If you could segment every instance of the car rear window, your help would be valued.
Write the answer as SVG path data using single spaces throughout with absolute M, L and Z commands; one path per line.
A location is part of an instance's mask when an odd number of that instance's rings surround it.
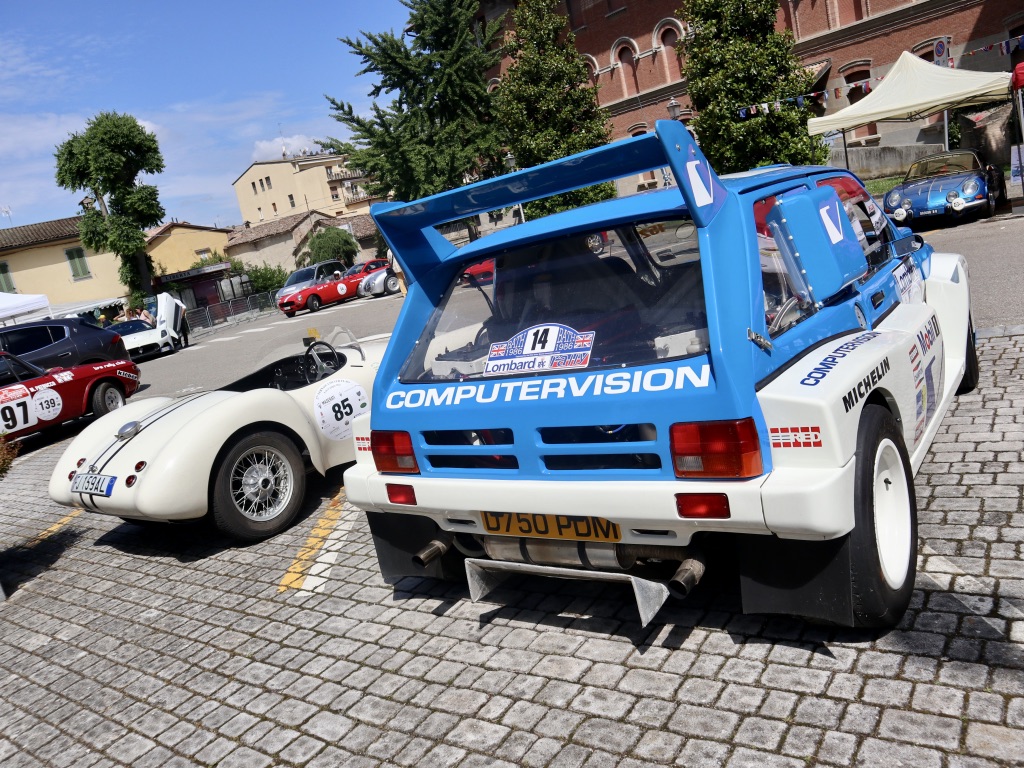
M 287 280 L 285 284 L 285 287 L 293 285 L 301 282 L 305 282 L 313 279 L 314 271 L 313 267 L 309 267 L 292 273 Z
M 568 236 L 560 236 L 524 247 L 515 248 L 465 264 L 434 312 L 400 376 L 402 382 L 461 380 L 637 365 L 703 353 L 707 348 L 707 322 L 697 232 L 692 220 L 648 221 Z

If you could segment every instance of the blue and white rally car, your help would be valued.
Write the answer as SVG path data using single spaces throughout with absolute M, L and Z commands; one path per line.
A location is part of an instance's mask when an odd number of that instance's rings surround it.
M 917 535 L 914 477 L 955 394 L 975 388 L 979 371 L 971 323 L 967 263 L 960 255 L 935 253 L 921 238 L 892 224 L 852 174 L 835 168 L 774 166 L 719 178 L 681 124 L 665 121 L 656 132 L 410 203 L 376 204 L 370 212 L 410 279 L 409 293 L 375 381 L 371 412 L 354 421 L 357 463 L 344 474 L 348 499 L 367 512 L 382 573 L 391 583 L 407 576 L 467 578 L 473 600 L 484 596 L 511 572 L 630 583 L 646 624 L 670 595 L 684 596 L 715 561 L 706 552 L 736 552 L 745 612 L 786 613 L 860 627 L 894 627 L 908 606 L 915 578 Z M 448 221 L 667 166 L 679 185 L 532 220 L 456 248 L 435 229 Z M 462 277 L 490 259 L 494 276 L 485 283 Z M 605 245 L 597 254 L 588 245 L 597 234 Z

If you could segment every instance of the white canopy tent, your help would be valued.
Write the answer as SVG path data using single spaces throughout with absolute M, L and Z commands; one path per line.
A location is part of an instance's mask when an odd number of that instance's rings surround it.
M 812 135 L 841 131 L 845 132 L 873 122 L 914 121 L 953 108 L 981 105 L 1010 98 L 1011 72 L 982 72 L 949 68 L 935 65 L 905 51 L 876 88 L 856 103 L 833 114 L 808 120 L 808 131 Z
M 17 318 L 39 313 L 41 311 L 49 312 L 49 301 L 46 295 L 0 293 L 0 324 L 5 324 L 10 320 L 17 322 Z

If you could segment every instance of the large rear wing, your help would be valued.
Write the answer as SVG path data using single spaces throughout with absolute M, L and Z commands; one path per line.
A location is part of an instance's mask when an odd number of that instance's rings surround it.
M 656 122 L 655 132 L 616 142 L 534 167 L 482 181 L 415 201 L 379 203 L 371 206 L 371 214 L 385 239 L 405 270 L 414 276 L 430 270 L 455 252 L 457 248 L 434 229 L 440 225 L 482 213 L 523 203 L 668 166 L 672 171 L 682 198 L 698 227 L 707 227 L 726 200 L 726 192 L 718 177 L 689 133 L 681 123 L 669 120 Z

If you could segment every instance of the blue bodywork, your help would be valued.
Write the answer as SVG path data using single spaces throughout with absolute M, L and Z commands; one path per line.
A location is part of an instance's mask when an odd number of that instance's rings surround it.
M 914 163 L 903 182 L 887 192 L 883 199 L 885 213 L 904 223 L 932 217 L 949 216 L 956 218 L 969 215 L 990 215 L 992 211 L 989 196 L 993 202 L 1006 196 L 1002 172 L 990 166 L 986 167 L 975 153 L 965 150 L 929 155 Z
M 622 453 L 646 452 L 669 457 L 669 425 L 679 422 L 754 418 L 758 430 L 765 474 L 772 469 L 768 432 L 756 395 L 758 387 L 808 349 L 862 327 L 855 304 L 871 329 L 900 299 L 891 269 L 879 269 L 865 276 L 862 249 L 833 188 L 817 186 L 820 179 L 851 175 L 835 168 L 776 166 L 719 178 L 682 124 L 661 120 L 656 131 L 522 171 L 483 181 L 411 203 L 397 202 L 375 204 L 370 212 L 405 273 L 410 287 L 374 386 L 371 428 L 411 433 L 422 476 L 594 480 L 593 471 L 554 472 L 543 463 L 544 455 L 593 452 L 592 444 L 545 444 L 539 432 L 544 428 L 589 424 L 655 424 L 657 438 L 652 442 L 621 442 L 603 448 Z M 625 223 L 689 214 L 697 228 L 707 316 L 708 349 L 702 354 L 629 367 L 623 372 L 586 370 L 560 374 L 579 396 L 543 398 L 542 383 L 553 376 L 511 376 L 474 382 L 401 382 L 399 373 L 451 284 L 469 263 L 551 237 L 552 233 L 582 233 Z M 752 201 L 797 191 L 810 192 L 795 196 L 792 209 L 806 227 L 822 228 L 826 209 L 835 210 L 833 250 L 819 255 L 821 274 L 831 271 L 832 290 L 814 295 L 819 310 L 765 347 L 751 342 L 751 333 L 768 338 Z M 612 200 L 526 222 L 457 248 L 434 229 L 446 222 L 669 166 L 678 186 Z M 513 443 L 501 450 L 516 455 L 516 467 L 441 468 L 421 457 L 474 452 L 482 456 L 496 453 L 494 445 L 450 446 L 427 443 L 423 434 L 432 430 L 480 430 L 511 430 Z M 674 477 L 667 457 L 658 469 L 602 469 L 597 473 L 602 480 Z M 669 368 L 679 386 L 659 391 L 642 391 L 642 382 L 663 380 Z M 845 266 L 836 253 L 844 248 L 861 256 L 861 270 Z M 801 198 L 812 198 L 823 206 L 821 218 L 814 208 L 801 209 Z M 925 247 L 914 256 L 922 261 L 931 250 Z M 909 229 L 898 233 L 909 240 Z

